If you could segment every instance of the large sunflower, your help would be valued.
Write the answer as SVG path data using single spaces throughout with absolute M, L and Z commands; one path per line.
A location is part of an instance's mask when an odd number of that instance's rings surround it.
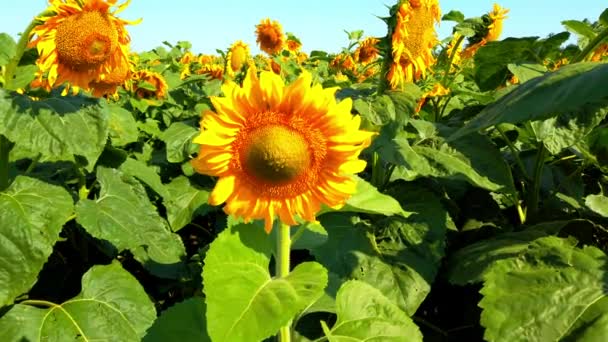
M 128 65 L 129 45 L 130 39 L 124 25 L 133 23 L 115 17 L 118 13 L 125 9 L 129 1 L 117 6 L 117 0 L 49 0 L 49 11 L 55 14 L 37 18 L 41 23 L 31 31 L 32 39 L 29 47 L 36 47 L 39 53 L 37 64 L 43 75 L 47 73 L 46 78 L 50 86 L 67 82 L 73 86 L 88 89 L 90 82 L 102 80 L 115 69 L 123 68 Z
M 264 219 L 266 232 L 270 231 L 276 215 L 284 224 L 296 225 L 295 215 L 308 221 L 314 221 L 322 203 L 334 208 L 341 207 L 355 190 L 356 182 L 349 174 L 362 171 L 367 163 L 357 157 L 369 144 L 374 133 L 359 130 L 361 117 L 351 115 L 352 100 L 346 99 L 338 103 L 334 96 L 336 88 L 324 89 L 319 85 L 311 86 L 312 76 L 305 70 L 294 83 L 286 86 L 280 77 L 270 72 L 262 72 L 259 79 L 251 67 L 241 87 L 229 81 L 221 88 L 226 97 L 211 97 L 215 112 L 205 112 L 201 121 L 201 133 L 194 140 L 200 147 L 200 153 L 191 163 L 198 172 L 219 177 L 216 185 L 209 198 L 211 205 L 218 205 L 225 202 L 224 211 L 229 214 L 242 217 L 247 221 L 254 219 Z
M 400 84 L 413 81 L 425 76 L 426 71 L 436 61 L 432 54 L 432 50 L 438 41 L 436 36 L 435 25 L 440 19 L 440 8 L 437 0 L 410 0 L 402 2 L 396 14 L 396 23 L 391 37 L 392 57 L 393 63 L 390 68 L 387 76 L 392 89 L 396 88 Z
M 282 51 L 285 41 L 285 37 L 281 26 L 278 21 L 271 21 L 267 18 L 261 21 L 256 27 L 256 42 L 260 45 L 260 49 L 265 52 L 271 55 L 275 54 Z

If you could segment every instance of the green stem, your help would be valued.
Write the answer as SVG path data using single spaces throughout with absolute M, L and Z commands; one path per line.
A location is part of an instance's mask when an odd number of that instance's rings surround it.
M 12 143 L 3 135 L 0 134 L 0 191 L 5 190 L 9 185 L 9 154 L 12 147 Z
M 6 67 L 4 76 L 5 82 L 4 88 L 10 90 L 16 90 L 12 88 L 13 78 L 18 65 L 27 47 L 27 45 L 30 39 L 30 34 L 31 30 L 37 26 L 39 22 L 35 17 L 26 28 L 24 32 L 21 35 L 16 47 L 16 52 L 12 59 L 9 62 Z M 47 13 L 45 11 L 43 14 Z
M 54 307 L 59 306 L 56 304 L 48 301 L 42 300 L 25 300 L 19 303 L 20 304 L 36 306 L 49 307 Z
M 372 156 L 372 170 L 371 183 L 377 188 L 381 187 L 383 183 L 383 170 L 379 155 L 377 152 L 374 152 Z
M 543 144 L 541 143 L 538 150 L 534 173 L 533 183 L 531 191 L 528 195 L 527 215 L 534 219 L 536 215 L 538 210 L 540 187 L 542 172 L 544 165 L 544 160 L 546 156 L 547 151 Z
M 290 226 L 281 222 L 278 227 L 277 242 L 277 258 L 276 267 L 277 277 L 283 278 L 288 276 L 290 269 L 290 251 L 291 245 Z M 279 342 L 291 342 L 291 321 L 285 326 L 280 328 L 279 333 Z
M 608 38 L 608 28 L 606 28 L 597 35 L 596 36 L 584 49 L 583 51 L 572 60 L 571 64 L 585 60 L 590 53 L 594 51 L 597 47 L 604 39 Z
M 496 125 L 495 127 L 507 144 L 514 158 L 519 169 L 523 176 L 526 180 L 530 180 L 530 178 L 527 174 L 525 167 L 521 159 L 520 159 L 518 151 L 510 140 L 505 133 L 503 129 Z
M 456 54 L 458 51 L 459 47 L 463 41 L 465 37 L 461 35 L 456 42 L 454 47 L 452 49 L 450 56 L 449 56 L 447 69 L 440 83 L 443 85 L 447 84 L 445 82 L 449 73 L 454 59 Z M 447 87 L 449 84 L 445 86 Z

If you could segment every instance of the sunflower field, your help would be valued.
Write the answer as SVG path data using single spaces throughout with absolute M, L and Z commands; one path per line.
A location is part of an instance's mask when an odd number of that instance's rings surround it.
M 0 342 L 111 341 L 245 342 L 268 341 L 608 341 L 608 87 L 608 9 L 594 18 L 578 18 L 561 22 L 565 31 L 545 37 L 503 38 L 500 33 L 510 11 L 496 4 L 478 17 L 467 18 L 459 11 L 442 12 L 438 0 L 397 0 L 387 11 L 385 37 L 367 37 L 363 31 L 348 32 L 346 46 L 337 52 L 305 51 L 297 33 L 286 33 L 278 21 L 263 17 L 248 35 L 254 34 L 261 53 L 253 56 L 250 46 L 239 40 L 213 55 L 198 54 L 187 41 L 166 42 L 151 51 L 133 52 L 130 47 L 129 27 L 139 23 L 120 14 L 130 3 L 113 0 L 48 0 L 48 5 L 16 39 L 0 32 Z M 455 24 L 450 37 L 438 37 L 435 26 L 442 20 Z

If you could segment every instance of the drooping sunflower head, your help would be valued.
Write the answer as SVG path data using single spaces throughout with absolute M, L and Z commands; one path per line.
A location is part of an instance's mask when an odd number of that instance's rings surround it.
M 192 63 L 196 59 L 194 55 L 190 51 L 186 51 L 182 56 L 180 59 L 180 63 L 183 64 L 188 64 Z
M 450 89 L 446 88 L 440 83 L 436 83 L 430 90 L 425 91 L 417 103 L 417 107 L 415 109 L 415 113 L 418 113 L 429 98 L 448 95 L 450 91 Z
M 224 67 L 219 64 L 209 63 L 207 64 L 201 65 L 201 66 L 197 71 L 196 69 L 196 74 L 201 75 L 206 75 L 210 77 L 211 79 L 215 79 L 222 80 L 224 75 Z
M 89 86 L 91 88 L 93 96 L 97 97 L 106 96 L 111 96 L 116 97 L 117 92 L 117 88 L 122 85 L 131 78 L 131 75 L 133 71 L 133 65 L 130 63 L 124 63 L 112 70 L 109 74 L 105 74 L 103 79 L 98 79 L 90 83 Z
M 485 38 L 485 40 L 489 42 L 498 40 L 499 37 L 502 32 L 503 25 L 503 21 L 507 18 L 507 14 L 509 11 L 509 9 L 505 9 L 495 3 L 493 6 L 493 10 L 488 14 L 491 20 L 491 24 L 488 27 L 488 32 Z
M 48 12 L 55 14 L 36 18 L 42 23 L 31 30 L 31 38 L 30 47 L 36 47 L 39 54 L 37 64 L 51 86 L 58 85 L 67 82 L 77 87 L 88 89 L 89 84 L 112 73 L 128 61 L 130 39 L 124 25 L 132 24 L 115 16 L 126 7 L 129 1 L 120 5 L 116 4 L 117 0 L 49 0 L 50 6 Z
M 352 100 L 346 99 L 338 103 L 335 98 L 336 88 L 324 89 L 319 85 L 311 86 L 312 77 L 306 70 L 291 85 L 285 85 L 281 77 L 269 72 L 262 72 L 259 79 L 252 67 L 248 72 L 241 87 L 229 81 L 221 87 L 226 97 L 212 97 L 211 101 L 216 111 L 206 111 L 201 121 L 201 133 L 193 141 L 200 145 L 199 155 L 191 163 L 198 172 L 218 177 L 218 181 L 209 198 L 211 205 L 218 205 L 225 202 L 224 211 L 228 214 L 242 217 L 247 221 L 254 219 L 264 219 L 266 231 L 270 232 L 275 216 L 288 225 L 296 225 L 296 216 L 309 221 L 315 221 L 315 215 L 323 204 L 333 208 L 341 207 L 355 191 L 356 183 L 350 174 L 362 171 L 367 163 L 357 158 L 361 151 L 370 144 L 373 133 L 359 130 L 361 117 L 351 115 Z
M 379 39 L 372 37 L 368 37 L 359 43 L 359 45 L 354 53 L 354 60 L 359 63 L 366 64 L 370 63 L 378 57 L 379 53 L 378 47 Z
M 260 45 L 260 49 L 265 52 L 271 55 L 275 54 L 282 51 L 285 40 L 285 37 L 281 26 L 278 21 L 273 21 L 271 22 L 269 18 L 265 18 L 256 27 L 256 42 Z
M 391 37 L 391 55 L 393 62 L 387 75 L 391 88 L 395 88 L 400 84 L 413 81 L 424 77 L 426 72 L 435 61 L 431 51 L 438 42 L 434 25 L 440 21 L 440 8 L 437 0 L 409 0 L 401 3 L 395 14 L 396 18 Z
M 297 54 L 300 50 L 302 46 L 302 45 L 299 39 L 292 34 L 288 32 L 286 43 L 286 47 L 288 51 L 294 54 Z
M 132 91 L 138 98 L 149 99 L 155 98 L 160 100 L 167 96 L 168 86 L 163 76 L 159 73 L 147 70 L 140 70 L 133 73 L 131 78 L 132 84 Z
M 239 71 L 246 63 L 248 59 L 250 54 L 248 45 L 240 40 L 239 40 L 234 43 L 230 47 L 226 58 L 227 60 L 227 69 L 229 74 L 233 75 Z

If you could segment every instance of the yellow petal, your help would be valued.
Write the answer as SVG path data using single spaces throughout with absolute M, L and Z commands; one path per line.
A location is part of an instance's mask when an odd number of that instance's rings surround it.
M 218 180 L 215 187 L 209 197 L 208 202 L 212 205 L 218 205 L 226 201 L 228 198 L 235 190 L 236 178 L 234 175 L 229 175 L 231 176 L 222 177 Z

